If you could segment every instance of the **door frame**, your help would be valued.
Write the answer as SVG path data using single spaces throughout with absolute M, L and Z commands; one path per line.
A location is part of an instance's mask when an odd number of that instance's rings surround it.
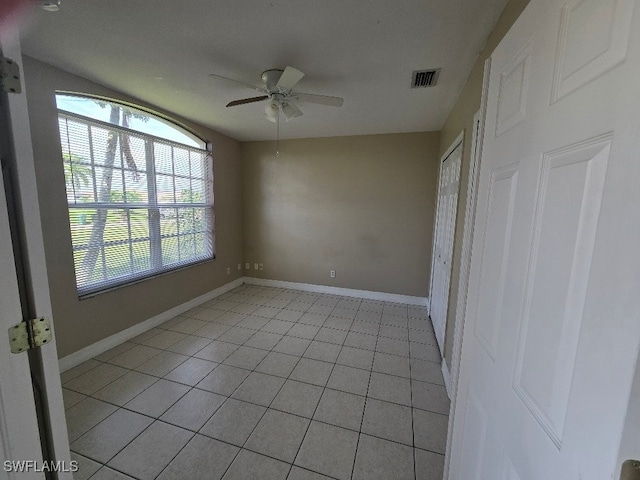
M 447 479 L 449 475 L 450 459 L 450 451 L 452 444 L 454 416 L 457 395 L 464 326 L 467 301 L 471 258 L 471 249 L 475 222 L 477 199 L 477 186 L 479 177 L 485 122 L 485 117 L 491 61 L 490 57 L 485 60 L 483 78 L 480 108 L 474 115 L 471 136 L 471 145 L 469 175 L 467 185 L 467 192 L 461 257 L 454 324 L 454 334 L 452 357 L 449 371 L 450 377 L 450 396 L 451 404 L 446 449 L 444 472 L 443 478 Z
M 429 296 L 429 310 L 428 312 L 430 319 L 433 305 L 434 277 L 436 257 L 436 244 L 438 229 L 440 226 L 438 220 L 438 213 L 440 206 L 441 180 L 443 165 L 449 156 L 460 146 L 461 148 L 461 169 L 462 167 L 462 160 L 464 149 L 464 129 L 455 139 L 440 158 L 438 169 L 435 212 L 435 217 L 432 241 L 431 264 Z M 437 341 L 441 356 L 444 358 L 444 350 L 446 339 L 446 317 L 445 320 L 445 334 L 442 345 Z M 457 203 L 455 219 L 457 219 L 458 209 L 459 205 Z M 451 262 L 450 271 L 453 272 L 453 262 Z M 447 297 L 447 302 L 449 301 L 450 293 L 450 288 Z M 455 243 L 455 222 L 454 223 L 454 245 Z M 438 336 L 436 333 L 436 341 Z M 459 185 L 458 192 L 460 187 Z
M 37 186 L 33 151 L 21 48 L 19 38 L 19 33 L 16 29 L 3 31 L 0 40 L 3 56 L 13 59 L 20 67 L 22 94 L 8 94 L 6 109 L 10 124 L 9 135 L 12 151 L 8 159 L 13 193 L 10 201 L 15 207 L 14 215 L 18 232 L 14 238 L 17 242 L 16 263 L 22 285 L 23 314 L 30 318 L 45 317 L 49 320 L 53 338 L 51 342 L 29 352 L 29 361 L 40 414 L 40 434 L 47 451 L 44 459 L 70 466 L 70 454 L 56 343 L 55 330 L 49 287 Z M 71 471 L 59 471 L 56 477 L 61 480 L 73 480 Z

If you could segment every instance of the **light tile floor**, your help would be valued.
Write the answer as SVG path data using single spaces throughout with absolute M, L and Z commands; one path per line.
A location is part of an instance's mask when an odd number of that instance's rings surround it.
M 441 480 L 442 475 L 449 407 L 439 363 L 439 354 L 431 324 L 422 307 L 298 291 L 245 285 L 185 313 L 62 374 L 64 398 L 73 459 L 80 463 L 75 479 L 265 479 L 395 479 Z

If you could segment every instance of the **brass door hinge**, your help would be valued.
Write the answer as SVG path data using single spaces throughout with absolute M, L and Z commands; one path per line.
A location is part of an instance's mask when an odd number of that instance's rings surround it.
M 20 70 L 18 63 L 8 58 L 0 57 L 0 91 L 11 93 L 21 93 Z
M 24 321 L 9 328 L 8 332 L 9 334 L 11 353 L 18 353 L 35 348 L 47 343 L 50 343 L 52 339 L 51 328 L 48 320 L 43 317 Z

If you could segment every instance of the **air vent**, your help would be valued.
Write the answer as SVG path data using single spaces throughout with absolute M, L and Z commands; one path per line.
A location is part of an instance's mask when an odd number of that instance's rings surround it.
M 424 70 L 416 71 L 412 72 L 412 81 L 411 88 L 421 88 L 432 87 L 436 85 L 440 72 L 440 68 L 436 69 Z

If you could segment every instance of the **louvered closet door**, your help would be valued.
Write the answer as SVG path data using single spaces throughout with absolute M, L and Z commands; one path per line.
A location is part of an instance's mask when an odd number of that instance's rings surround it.
M 640 341 L 640 7 L 635 0 L 532 0 L 492 56 L 474 238 L 459 387 L 454 426 L 450 480 L 601 480 L 618 478 L 617 457 Z

